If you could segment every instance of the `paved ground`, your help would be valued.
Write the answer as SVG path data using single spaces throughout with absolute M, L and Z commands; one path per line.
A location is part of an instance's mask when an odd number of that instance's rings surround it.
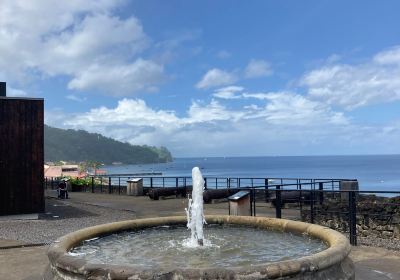
M 19 280 L 35 280 L 42 279 L 42 274 L 48 263 L 46 254 L 47 246 L 24 247 L 17 248 L 23 244 L 41 243 L 45 240 L 49 242 L 66 233 L 86 226 L 120 220 L 145 217 L 177 215 L 184 215 L 184 209 L 187 203 L 186 199 L 176 198 L 153 201 L 145 197 L 134 197 L 100 194 L 78 193 L 71 193 L 71 199 L 62 201 L 53 198 L 47 199 L 46 213 L 40 216 L 40 220 L 34 221 L 0 221 L 0 279 Z M 356 265 L 356 279 L 371 280 L 400 279 L 400 253 L 380 248 L 366 247 L 354 247 L 351 256 Z M 205 214 L 228 214 L 227 203 L 205 204 Z M 257 208 L 257 215 L 274 217 L 274 209 L 267 206 Z M 285 209 L 285 217 L 297 218 L 298 214 L 295 210 Z M 49 197 L 54 196 L 54 192 L 50 191 L 46 193 Z
M 350 256 L 355 264 L 356 270 L 356 279 L 363 280 L 390 280 L 400 280 L 400 252 L 392 251 L 380 248 L 360 246 L 358 247 L 353 247 L 352 251 Z

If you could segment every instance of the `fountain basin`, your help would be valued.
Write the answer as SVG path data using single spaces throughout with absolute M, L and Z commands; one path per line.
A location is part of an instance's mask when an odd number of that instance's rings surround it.
M 295 259 L 269 263 L 244 266 L 230 267 L 172 268 L 168 271 L 162 271 L 155 269 L 143 268 L 133 265 L 120 265 L 92 263 L 78 256 L 72 256 L 67 252 L 84 241 L 95 237 L 108 235 L 118 232 L 143 229 L 166 225 L 186 225 L 187 219 L 183 217 L 169 217 L 133 220 L 96 226 L 80 230 L 67 235 L 54 242 L 49 249 L 48 254 L 50 265 L 44 279 L 201 279 L 315 279 L 354 279 L 354 267 L 348 256 L 351 248 L 346 237 L 339 233 L 326 227 L 305 223 L 281 219 L 258 217 L 220 216 L 206 216 L 207 224 L 230 224 L 298 234 L 307 234 L 311 237 L 318 238 L 328 245 L 327 249 L 315 254 Z

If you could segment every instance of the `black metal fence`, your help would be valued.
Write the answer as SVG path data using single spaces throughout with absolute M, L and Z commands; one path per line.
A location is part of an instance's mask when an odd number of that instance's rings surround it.
M 322 187 L 324 189 L 338 189 L 340 181 L 349 180 L 356 180 L 354 179 L 320 179 L 298 178 L 247 178 L 219 177 L 208 176 L 204 177 L 205 183 L 205 187 L 210 189 L 233 188 L 245 188 L 249 187 L 253 188 L 266 188 L 273 187 L 278 185 L 285 186 L 285 188 L 304 189 L 311 188 L 313 189 Z M 94 192 L 125 193 L 128 179 L 139 177 L 135 175 L 97 175 L 95 176 L 89 176 L 90 182 L 83 186 L 84 190 Z M 144 180 L 143 181 L 144 188 L 177 187 L 192 187 L 192 177 L 178 176 L 176 177 L 172 176 L 138 176 Z M 45 178 L 45 185 L 55 188 L 60 178 Z
M 370 234 L 380 234 L 386 238 L 396 237 L 396 233 L 400 239 L 400 233 L 396 232 L 396 228 L 400 229 L 400 191 L 375 191 L 341 190 L 340 186 L 342 181 L 356 181 L 356 179 L 320 179 L 298 178 L 243 178 L 205 177 L 205 188 L 209 190 L 220 189 L 235 189 L 248 190 L 250 194 L 250 213 L 254 216 L 263 215 L 294 219 L 324 225 L 348 234 L 351 244 L 357 246 L 357 237 Z M 138 177 L 137 175 L 125 176 L 107 175 L 109 176 L 94 176 L 87 178 L 88 184 L 76 187 L 78 191 L 95 193 L 126 194 L 127 181 L 132 178 Z M 185 187 L 189 193 L 192 186 L 192 177 L 184 177 L 141 176 L 145 193 L 150 189 L 159 188 L 180 188 Z M 56 189 L 60 178 L 45 178 L 45 184 L 46 188 Z

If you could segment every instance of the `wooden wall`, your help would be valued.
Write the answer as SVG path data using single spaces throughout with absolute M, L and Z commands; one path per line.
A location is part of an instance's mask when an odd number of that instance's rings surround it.
M 0 97 L 0 215 L 35 213 L 44 212 L 44 196 L 43 183 L 44 173 L 43 169 L 44 159 L 44 116 L 43 99 L 32 99 Z

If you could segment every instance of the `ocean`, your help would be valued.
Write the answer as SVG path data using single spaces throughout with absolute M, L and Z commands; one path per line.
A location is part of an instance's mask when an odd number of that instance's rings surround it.
M 173 162 L 156 164 L 128 165 L 103 166 L 108 174 L 121 174 L 136 173 L 161 172 L 163 176 L 191 176 L 191 169 L 196 166 L 200 167 L 204 176 L 210 176 L 229 177 L 236 178 L 240 177 L 245 178 L 255 177 L 260 178 L 281 178 L 334 178 L 357 179 L 361 190 L 377 190 L 400 191 L 400 155 L 362 155 L 358 156 L 285 156 L 263 157 L 215 157 L 193 158 L 176 158 Z

